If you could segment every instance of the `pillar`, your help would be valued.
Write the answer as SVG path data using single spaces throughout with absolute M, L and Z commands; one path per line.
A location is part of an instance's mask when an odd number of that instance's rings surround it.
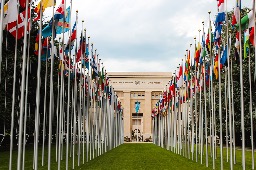
M 144 128 L 143 126 L 144 131 L 143 135 L 143 139 L 149 138 L 151 136 L 152 138 L 152 134 L 151 130 L 152 132 L 151 115 L 151 91 L 145 91 L 145 107 L 143 115 L 143 124 Z
M 128 136 L 128 138 L 131 138 L 131 119 L 130 104 L 130 91 L 125 91 L 123 92 L 124 96 L 123 99 L 124 115 L 124 137 Z

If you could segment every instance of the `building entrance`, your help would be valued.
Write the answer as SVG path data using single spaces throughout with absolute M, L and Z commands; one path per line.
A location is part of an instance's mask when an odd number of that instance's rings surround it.
M 132 133 L 131 131 L 132 141 L 135 142 L 142 142 L 143 140 L 143 113 L 132 113 Z

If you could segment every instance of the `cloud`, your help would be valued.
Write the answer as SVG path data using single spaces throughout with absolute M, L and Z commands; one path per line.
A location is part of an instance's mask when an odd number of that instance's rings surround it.
M 205 21 L 205 29 L 208 25 L 208 11 L 211 10 L 211 18 L 212 20 L 217 12 L 217 5 L 216 0 L 181 0 L 177 1 L 171 0 L 141 0 L 89 0 L 81 1 L 73 1 L 72 10 L 72 21 L 75 22 L 75 10 L 78 10 L 78 17 L 79 23 L 78 32 L 81 32 L 81 21 L 85 19 L 84 26 L 87 31 L 87 35 L 91 37 L 90 42 L 94 42 L 94 47 L 97 48 L 107 70 L 112 71 L 170 71 L 175 69 L 184 57 L 190 43 L 194 43 L 194 36 L 198 37 L 198 29 L 202 29 L 202 21 Z M 228 1 L 228 9 L 232 9 L 235 3 Z M 250 2 L 245 2 L 244 6 L 250 6 Z M 57 4 L 61 1 L 57 0 Z

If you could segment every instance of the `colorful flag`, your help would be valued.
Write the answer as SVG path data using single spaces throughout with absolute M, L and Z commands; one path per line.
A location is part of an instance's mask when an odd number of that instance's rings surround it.
M 232 18 L 232 24 L 233 26 L 237 24 L 239 20 L 239 18 L 241 7 L 241 2 L 242 1 L 238 0 L 236 2 L 236 7 L 234 8 L 234 12 Z
M 72 50 L 74 45 L 74 41 L 76 40 L 77 36 L 76 34 L 77 30 L 76 22 L 75 21 L 73 28 L 72 29 L 72 33 L 67 43 L 66 42 L 65 53 L 68 53 L 70 49 L 71 50 Z
M 27 30 L 30 31 L 29 28 L 30 28 L 29 24 L 30 16 L 30 9 L 28 9 L 28 20 L 25 20 L 26 15 L 26 11 L 23 11 L 23 12 L 19 14 L 18 19 L 18 25 L 15 23 L 17 23 L 16 21 L 14 22 L 8 23 L 7 27 L 7 31 L 8 31 L 15 37 L 18 39 L 22 38 L 24 35 L 24 30 L 25 22 L 27 22 Z M 17 36 L 17 38 L 16 35 L 16 31 L 18 31 Z
M 60 34 L 64 31 L 65 32 L 69 30 L 69 24 L 70 12 L 70 8 L 69 6 L 66 10 L 66 18 L 68 22 L 64 22 L 64 25 L 63 23 L 63 19 L 60 19 L 60 22 L 58 19 L 54 19 L 52 18 L 49 22 L 47 26 L 42 30 L 42 35 L 44 38 L 47 37 L 52 36 L 52 27 L 53 25 L 57 25 L 55 32 L 56 34 Z
M 70 23 L 70 7 L 68 7 L 65 11 L 65 21 L 64 18 L 60 18 L 58 22 L 57 23 L 56 30 L 56 34 L 59 34 L 64 33 L 68 31 L 69 31 Z M 63 12 L 63 17 L 64 15 L 64 10 Z
M 182 80 L 183 82 L 182 78 L 183 72 L 183 68 L 184 67 L 180 66 L 177 74 L 177 87 L 182 87 Z
M 225 9 L 224 0 L 217 0 L 218 9 L 218 13 L 216 17 L 216 22 L 219 23 L 225 21 Z
M 65 13 L 64 8 L 64 0 L 62 0 L 61 4 L 59 6 L 56 11 L 54 15 L 54 19 L 62 19 L 64 16 L 64 11 Z
M 218 55 L 216 55 L 214 62 L 214 73 L 217 80 L 218 78 Z
M 55 5 L 55 1 L 53 0 L 41 0 L 35 8 L 34 10 L 36 14 L 37 12 L 37 17 L 33 20 L 36 21 L 39 19 L 40 19 L 40 8 L 42 5 L 42 12 L 44 12 L 47 7 L 50 7 Z
M 244 33 L 244 59 L 247 58 L 247 57 L 249 53 L 249 29 L 246 29 Z
M 3 29 L 5 29 L 5 27 L 8 23 L 15 22 L 16 25 L 17 16 L 19 15 L 18 10 L 18 5 L 17 7 L 18 3 L 17 0 L 9 0 L 4 6 L 4 10 Z
M 223 65 L 225 65 L 227 60 L 227 50 L 228 46 L 226 45 L 224 50 L 222 54 L 222 56 L 220 60 L 220 63 Z

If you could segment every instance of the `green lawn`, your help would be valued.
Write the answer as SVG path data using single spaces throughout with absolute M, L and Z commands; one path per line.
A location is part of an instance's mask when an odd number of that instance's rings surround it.
M 77 157 L 75 157 L 75 169 L 119 169 L 159 169 L 183 170 L 190 169 L 188 170 L 208 169 L 212 169 L 212 159 L 209 154 L 209 168 L 205 168 L 205 155 L 203 155 L 203 165 L 200 164 L 200 154 L 198 154 L 198 162 L 193 161 L 162 148 L 150 143 L 143 143 L 139 144 L 133 143 L 128 143 L 120 146 L 82 165 L 82 155 L 81 158 L 81 165 L 79 168 L 77 165 Z M 9 151 L 0 152 L 0 169 L 8 169 L 9 155 Z M 26 158 L 25 169 L 32 169 L 33 161 L 33 147 L 29 147 L 26 151 Z M 239 149 L 237 152 L 237 163 L 234 167 L 234 169 L 242 169 L 241 160 L 241 152 Z M 51 169 L 57 169 L 57 164 L 55 160 L 55 146 L 52 149 Z M 246 154 L 246 169 L 251 169 L 251 152 L 247 151 Z M 41 151 L 40 149 L 38 158 L 39 162 L 39 169 L 47 169 L 47 151 L 45 154 L 45 165 L 43 168 L 41 165 Z M 226 151 L 224 147 L 223 151 L 224 155 L 224 169 L 229 169 L 229 163 L 226 163 Z M 13 168 L 11 169 L 16 169 L 17 152 L 14 150 L 13 157 Z M 220 162 L 219 149 L 218 152 L 218 156 L 216 160 L 216 169 L 220 169 Z M 65 169 L 65 154 L 63 154 L 63 160 L 61 163 L 61 169 Z M 73 159 L 69 158 L 69 170 L 72 166 L 72 160 Z

